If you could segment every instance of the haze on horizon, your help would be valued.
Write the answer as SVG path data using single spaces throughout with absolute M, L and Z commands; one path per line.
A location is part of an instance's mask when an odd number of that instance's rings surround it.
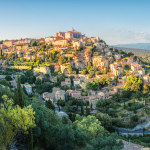
M 105 1 L 96 0 L 92 1 L 88 0 L 78 0 L 74 1 L 64 0 L 50 1 L 46 0 L 40 1 L 30 0 L 22 1 L 16 0 L 12 1 L 9 0 L 5 1 L 1 1 L 1 7 L 0 11 L 1 15 L 0 32 L 0 40 L 12 39 L 29 38 L 44 38 L 48 36 L 55 36 L 55 32 L 71 30 L 72 27 L 76 30 L 89 37 L 99 36 L 101 39 L 105 40 L 108 45 L 124 44 L 137 43 L 150 43 L 150 27 L 149 29 L 150 22 L 149 17 L 150 13 L 149 8 L 150 1 L 146 0 L 142 2 L 138 0 L 133 2 L 129 0 L 123 1 L 114 0 L 114 1 L 109 0 Z

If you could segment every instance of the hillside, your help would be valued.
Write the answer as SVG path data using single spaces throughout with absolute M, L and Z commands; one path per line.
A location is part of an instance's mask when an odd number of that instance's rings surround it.
M 130 48 L 121 47 L 113 46 L 109 46 L 117 49 L 120 49 L 126 52 L 132 51 L 130 52 L 132 52 L 136 55 L 139 56 L 150 55 L 150 50 L 144 49 Z
M 150 50 L 150 43 L 138 43 L 134 44 L 130 43 L 132 44 L 122 44 L 114 45 L 112 46 L 118 47 L 131 48 L 139 49 L 143 49 Z

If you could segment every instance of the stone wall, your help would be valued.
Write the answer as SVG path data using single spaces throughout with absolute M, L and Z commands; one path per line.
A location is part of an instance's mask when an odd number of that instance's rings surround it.
M 28 69 L 26 68 L 30 66 L 28 66 L 11 66 L 11 68 L 22 69 Z

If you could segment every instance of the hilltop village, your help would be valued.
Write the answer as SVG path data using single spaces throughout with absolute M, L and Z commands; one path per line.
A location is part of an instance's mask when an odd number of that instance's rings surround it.
M 107 45 L 106 42 L 98 37 L 88 37 L 84 34 L 73 29 L 70 31 L 56 33 L 56 35 L 38 39 L 33 39 L 29 38 L 16 40 L 6 40 L 1 42 L 0 47 L 0 88 L 1 94 L 5 94 L 10 98 L 14 98 L 17 87 L 17 82 L 20 79 L 22 89 L 28 100 L 33 99 L 47 105 L 48 100 L 50 105 L 49 107 L 55 111 L 59 117 L 68 119 L 71 123 L 76 122 L 78 116 L 85 117 L 89 115 L 95 116 L 102 124 L 104 128 L 109 128 L 110 133 L 112 129 L 135 129 L 148 130 L 150 126 L 149 119 L 150 114 L 149 101 L 149 91 L 150 87 L 149 84 L 150 78 L 148 67 L 142 63 L 140 59 L 131 52 L 127 53 L 119 49 L 115 49 Z M 141 143 L 133 142 L 133 143 L 145 146 L 149 146 L 149 143 L 141 141 Z M 128 140 L 126 134 L 122 134 L 122 140 Z

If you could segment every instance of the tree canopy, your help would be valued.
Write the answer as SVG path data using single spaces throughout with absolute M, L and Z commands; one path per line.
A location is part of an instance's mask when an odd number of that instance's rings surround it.
M 124 86 L 124 89 L 127 90 L 137 92 L 135 91 L 141 90 L 143 82 L 142 79 L 141 79 L 137 76 L 131 76 L 133 77 L 129 77 L 128 76 L 127 81 Z
M 99 85 L 98 81 L 90 81 L 92 82 L 87 82 L 86 86 L 86 90 L 91 90 L 89 89 L 93 90 L 97 90 L 99 86 Z
M 36 126 L 35 123 L 35 113 L 30 105 L 26 107 L 22 108 L 19 106 L 18 105 L 13 107 L 13 100 L 8 98 L 5 94 L 2 98 L 4 99 L 4 104 L 1 104 L 0 111 L 0 131 L 0 145 L 5 146 L 10 146 L 16 135 L 22 128 L 26 134 L 27 132 L 28 134 L 27 130 Z
M 100 133 L 104 134 L 103 133 L 105 132 L 104 127 L 101 126 L 101 122 L 97 120 L 95 116 L 90 116 L 91 115 L 87 116 L 88 117 L 82 119 L 81 121 L 77 120 L 73 123 L 74 126 L 78 128 L 83 132 L 85 132 L 87 136 L 91 139 L 97 136 L 99 132 Z
M 111 116 L 109 116 L 109 115 L 104 113 L 104 114 L 100 112 L 98 113 L 96 113 L 95 116 L 101 123 L 102 126 L 106 128 L 110 127 L 112 124 Z

